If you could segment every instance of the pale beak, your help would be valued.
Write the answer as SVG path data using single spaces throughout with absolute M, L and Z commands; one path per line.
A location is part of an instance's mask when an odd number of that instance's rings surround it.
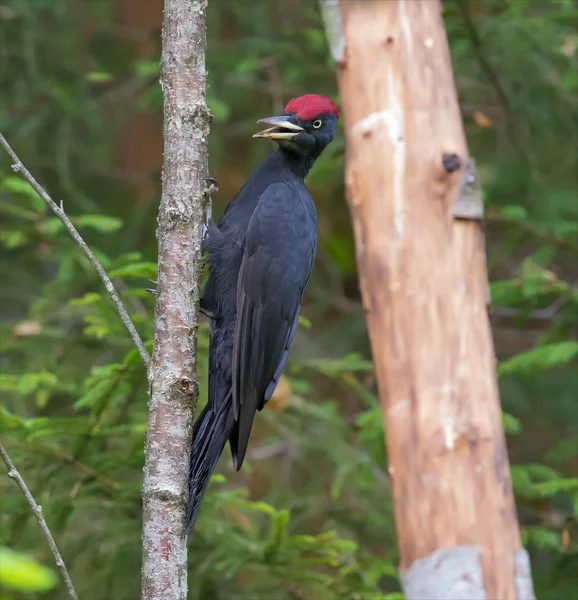
M 300 133 L 304 131 L 304 129 L 298 125 L 290 121 L 288 116 L 281 116 L 279 117 L 272 117 L 259 120 L 258 123 L 273 125 L 273 127 L 254 134 L 252 138 L 266 138 L 276 140 L 290 140 Z

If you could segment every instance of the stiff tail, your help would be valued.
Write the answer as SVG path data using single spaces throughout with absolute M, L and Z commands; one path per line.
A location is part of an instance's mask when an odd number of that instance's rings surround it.
M 235 421 L 232 408 L 230 392 L 225 401 L 221 403 L 217 410 L 207 405 L 200 414 L 194 425 L 190 465 L 189 492 L 189 497 L 187 515 L 187 535 L 189 539 L 193 531 L 200 507 L 211 476 L 223 451 L 225 445 L 228 440 Z

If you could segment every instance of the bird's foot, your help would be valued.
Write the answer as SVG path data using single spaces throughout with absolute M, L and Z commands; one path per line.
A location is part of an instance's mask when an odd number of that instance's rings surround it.
M 199 312 L 204 315 L 211 320 L 213 320 L 216 318 L 215 314 L 201 307 L 199 307 Z
M 208 178 L 204 178 L 205 185 L 204 194 L 209 196 L 214 193 L 218 191 L 219 187 L 218 185 L 218 181 L 216 179 L 211 177 L 206 177 Z
M 204 242 L 207 235 L 209 222 L 212 217 L 212 201 L 211 196 L 214 192 L 218 191 L 218 184 L 217 180 L 211 177 L 206 177 L 208 178 L 204 178 L 205 188 L 203 193 L 205 200 L 205 223 L 201 225 L 201 229 L 202 241 Z
M 156 289 L 157 283 L 157 281 L 150 279 L 149 278 L 149 282 L 153 284 L 154 287 L 152 288 L 145 288 L 145 292 L 146 291 L 153 295 L 156 295 L 157 291 Z

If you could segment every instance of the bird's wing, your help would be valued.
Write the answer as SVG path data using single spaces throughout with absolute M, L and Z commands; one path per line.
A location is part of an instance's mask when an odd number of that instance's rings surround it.
M 312 202 L 304 202 L 299 193 L 285 184 L 277 183 L 268 187 L 262 195 L 249 224 L 244 253 L 237 284 L 237 318 L 233 349 L 232 388 L 233 407 L 237 425 L 231 437 L 231 446 L 236 468 L 240 469 L 244 458 L 255 413 L 262 408 L 273 392 L 286 363 L 296 332 L 299 309 L 304 290 L 310 275 L 316 250 L 317 231 L 316 218 Z

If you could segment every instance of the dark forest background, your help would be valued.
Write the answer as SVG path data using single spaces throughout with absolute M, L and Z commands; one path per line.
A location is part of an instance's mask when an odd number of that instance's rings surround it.
M 462 0 L 445 2 L 445 17 L 468 142 L 484 187 L 492 315 L 505 424 L 524 544 L 531 554 L 536 591 L 540 600 L 578 598 L 578 341 L 578 162 L 578 12 L 572 0 Z M 204 504 L 190 551 L 190 598 L 208 600 L 393 600 L 402 598 L 396 576 L 397 550 L 380 410 L 356 275 L 352 236 L 343 185 L 344 139 L 342 129 L 307 180 L 319 208 L 320 248 L 303 308 L 301 326 L 288 369 L 270 405 L 257 419 L 245 468 L 236 475 L 226 451 Z M 139 596 L 142 466 L 147 402 L 145 368 L 95 273 L 54 216 L 0 154 L 1 268 L 1 439 L 42 506 L 82 600 L 131 600 Z M 143 338 L 151 341 L 154 299 L 143 290 L 156 272 L 155 220 L 159 201 L 162 152 L 162 100 L 158 73 L 162 0 L 5 0 L 0 8 L 1 44 L 1 131 L 40 182 L 65 209 L 115 281 Z M 208 101 L 214 117 L 209 143 L 211 175 L 220 181 L 213 208 L 218 216 L 259 161 L 272 149 L 269 143 L 251 139 L 260 118 L 281 113 L 288 98 L 313 91 L 339 99 L 317 4 L 311 0 L 210 0 L 208 15 Z M 0 598 L 65 598 L 45 541 L 19 490 L 1 472 Z M 207 325 L 201 329 L 199 367 L 202 401 L 206 395 Z

